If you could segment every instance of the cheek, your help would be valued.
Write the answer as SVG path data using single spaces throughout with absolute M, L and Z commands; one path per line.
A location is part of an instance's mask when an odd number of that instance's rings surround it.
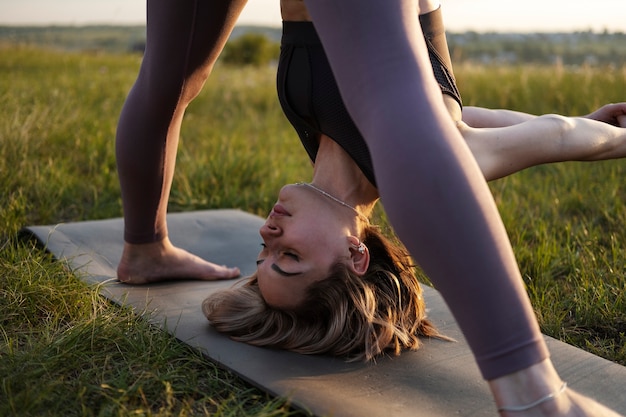
M 258 278 L 258 284 L 261 295 L 267 304 L 273 308 L 280 309 L 293 309 L 302 301 L 304 293 L 304 289 L 300 288 L 295 281 L 290 282 L 288 278 L 268 276 L 259 273 Z
M 320 245 L 331 246 L 336 247 L 342 228 L 333 218 L 332 218 L 322 212 L 316 215 L 312 215 L 309 221 L 298 225 L 297 231 L 301 238 L 304 238 L 313 244 Z
M 342 235 L 338 233 L 339 227 L 335 226 L 330 228 L 317 228 L 309 237 L 314 255 L 317 259 L 318 267 L 320 263 L 327 266 L 338 259 L 342 258 L 349 253 L 349 244 L 347 236 Z
M 271 279 L 266 278 L 262 278 L 262 274 L 259 274 L 258 279 L 258 283 L 260 292 L 262 297 L 267 304 L 275 308 L 280 300 L 279 295 L 272 284 Z

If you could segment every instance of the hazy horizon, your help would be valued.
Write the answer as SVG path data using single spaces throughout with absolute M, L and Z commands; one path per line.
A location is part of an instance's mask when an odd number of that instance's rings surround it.
M 532 0 L 513 3 L 494 0 L 475 0 L 470 3 L 466 0 L 446 0 L 442 2 L 447 30 L 456 32 L 471 30 L 479 32 L 497 31 L 502 32 L 530 32 L 599 31 L 626 32 L 626 0 L 601 0 L 592 7 L 588 1 L 576 0 L 554 0 L 550 1 Z M 0 25 L 84 25 L 101 24 L 124 25 L 145 25 L 145 0 L 0 0 Z M 278 0 L 249 0 L 238 22 L 239 25 L 258 25 L 279 27 L 281 24 Z

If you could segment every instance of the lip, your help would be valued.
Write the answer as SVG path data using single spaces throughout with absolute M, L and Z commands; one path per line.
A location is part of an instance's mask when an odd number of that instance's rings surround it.
M 270 214 L 270 216 L 291 216 L 291 215 L 282 205 L 278 204 L 275 204 Z

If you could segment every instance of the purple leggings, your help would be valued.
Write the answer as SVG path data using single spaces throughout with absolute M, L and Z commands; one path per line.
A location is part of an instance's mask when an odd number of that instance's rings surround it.
M 145 53 L 138 77 L 127 98 L 119 120 L 116 142 L 116 155 L 123 200 L 125 224 L 124 238 L 126 242 L 136 244 L 155 242 L 167 237 L 166 213 L 170 189 L 173 176 L 181 123 L 185 109 L 201 90 L 233 27 L 246 0 L 147 0 L 147 40 Z
M 505 231 L 492 198 L 478 167 L 443 106 L 440 89 L 435 82 L 416 14 L 417 4 L 411 0 L 324 0 L 305 0 L 324 46 L 347 108 L 366 140 L 370 149 L 383 202 L 395 230 L 446 300 L 465 335 L 485 378 L 492 379 L 527 367 L 549 356 L 528 299 Z M 200 92 L 246 0 L 148 0 L 147 45 L 139 76 L 128 97 L 121 114 L 117 137 L 117 162 L 124 204 L 125 242 L 139 244 L 159 241 L 167 236 L 166 216 L 167 202 L 173 175 L 181 121 L 187 104 Z
M 413 0 L 305 0 L 329 60 L 347 109 L 367 142 L 372 157 L 381 198 L 395 231 L 443 296 L 459 324 L 473 352 L 483 376 L 489 380 L 515 372 L 537 363 L 549 356 L 528 298 L 507 236 L 491 194 L 475 161 L 444 107 L 440 90 L 435 81 L 416 14 L 417 2 Z

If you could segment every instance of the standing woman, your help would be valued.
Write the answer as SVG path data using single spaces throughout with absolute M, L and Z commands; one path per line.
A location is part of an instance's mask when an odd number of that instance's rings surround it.
M 181 125 L 186 107 L 200 92 L 228 38 L 246 0 L 147 0 L 147 39 L 145 53 L 137 79 L 124 104 L 117 129 L 116 154 L 124 211 L 124 249 L 117 273 L 120 281 L 130 284 L 139 284 L 172 279 L 223 279 L 239 276 L 239 269 L 215 265 L 172 245 L 168 237 L 166 218 L 169 195 L 173 178 Z
M 323 45 L 347 109 L 367 142 L 373 160 L 378 187 L 389 218 L 400 238 L 443 296 L 458 321 L 503 416 L 613 416 L 618 414 L 567 388 L 554 368 L 524 287 L 509 240 L 490 192 L 477 164 L 459 131 L 448 114 L 433 75 L 416 11 L 420 14 L 436 9 L 437 5 L 430 1 L 402 0 L 304 0 Z

